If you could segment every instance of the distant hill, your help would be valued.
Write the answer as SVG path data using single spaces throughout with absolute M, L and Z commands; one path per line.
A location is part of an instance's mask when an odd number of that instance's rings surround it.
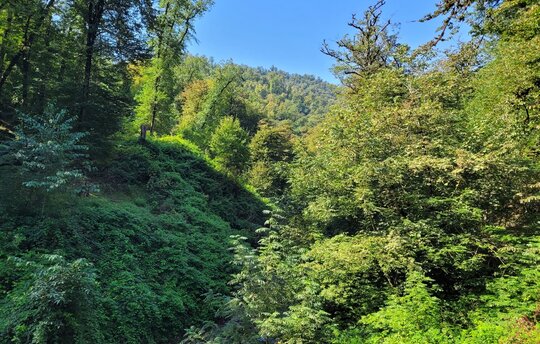
M 241 65 L 240 68 L 244 79 L 243 86 L 250 96 L 260 112 L 270 121 L 290 121 L 294 130 L 299 134 L 307 129 L 314 126 L 321 121 L 329 110 L 330 106 L 335 102 L 337 86 L 311 75 L 305 75 L 293 74 L 273 68 L 267 69 L 259 67 L 255 68 Z

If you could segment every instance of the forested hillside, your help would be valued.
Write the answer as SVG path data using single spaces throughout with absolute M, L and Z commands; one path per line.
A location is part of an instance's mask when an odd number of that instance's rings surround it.
M 322 43 L 321 52 L 335 59 L 334 73 L 342 85 L 334 86 L 318 78 L 212 60 L 189 54 L 186 43 L 195 38 L 195 22 L 213 6 L 210 0 L 33 0 L 0 2 L 0 343 L 540 343 L 540 3 L 536 0 L 443 0 L 420 21 L 439 20 L 442 24 L 431 40 L 415 50 L 400 42 L 380 0 L 350 19 L 350 34 L 335 43 Z M 439 46 L 460 27 L 470 29 L 470 40 L 444 50 Z
M 138 93 L 139 104 L 137 108 L 135 125 L 150 124 L 154 120 L 155 130 L 162 135 L 177 134 L 184 136 L 196 131 L 202 141 L 211 134 L 203 131 L 214 129 L 201 127 L 214 125 L 216 118 L 230 116 L 237 118 L 245 130 L 252 135 L 256 132 L 260 121 L 273 125 L 286 124 L 297 133 L 303 133 L 320 121 L 328 111 L 335 100 L 337 87 L 312 76 L 290 74 L 273 68 L 269 69 L 248 67 L 230 62 L 218 64 L 205 57 L 188 56 L 171 71 L 169 84 L 164 85 L 164 93 L 160 95 L 153 85 L 155 69 L 151 65 L 143 64 L 133 68 L 136 89 Z M 154 112 L 153 103 L 156 92 L 163 100 Z M 197 141 L 192 135 L 191 140 Z

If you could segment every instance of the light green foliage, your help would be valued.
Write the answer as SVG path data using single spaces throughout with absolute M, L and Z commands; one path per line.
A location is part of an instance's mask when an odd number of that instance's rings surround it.
M 266 223 L 266 227 L 260 228 L 257 232 L 263 236 L 257 249 L 250 248 L 245 237 L 234 236 L 232 242 L 235 255 L 232 263 L 240 268 L 230 282 L 236 289 L 231 298 L 227 299 L 220 314 L 226 320 L 223 325 L 197 331 L 193 333 L 203 333 L 205 338 L 219 338 L 218 343 L 249 343 L 261 340 L 274 341 L 278 339 L 286 343 L 320 343 L 330 329 L 324 327 L 329 321 L 328 314 L 320 309 L 322 299 L 317 296 L 318 287 L 314 284 L 309 285 L 301 279 L 304 273 L 301 265 L 303 261 L 302 254 L 313 239 L 297 229 L 284 224 L 284 217 L 275 211 Z
M 193 142 L 204 150 L 209 146 L 211 137 L 223 118 L 228 117 L 234 117 L 245 131 L 252 134 L 256 131 L 259 115 L 246 103 L 244 93 L 241 87 L 242 79 L 238 67 L 234 65 L 226 65 L 221 68 L 216 68 L 210 78 L 192 81 L 180 95 L 182 112 L 178 126 L 174 132 Z
M 154 109 L 156 112 L 156 117 L 154 123 L 154 129 L 157 133 L 168 134 L 176 124 L 176 120 L 172 106 L 171 97 L 178 88 L 170 79 L 162 79 L 161 74 L 165 74 L 163 68 L 164 60 L 155 58 L 146 67 L 142 68 L 142 75 L 137 86 L 139 89 L 135 97 L 137 101 L 136 114 L 135 120 L 132 122 L 137 132 L 142 124 L 150 128 L 152 121 L 152 116 Z M 155 88 L 155 82 L 159 78 L 161 87 Z M 167 71 L 166 75 L 170 75 L 171 71 Z
M 151 131 L 165 135 L 169 135 L 177 123 L 178 119 L 175 112 L 174 103 L 176 95 L 187 86 L 186 80 L 176 78 L 176 71 L 183 62 L 186 43 L 192 37 L 194 21 L 212 5 L 213 1 L 209 0 L 179 1 L 163 0 L 159 2 L 160 7 L 154 28 L 155 36 L 151 44 L 156 54 L 143 69 L 136 96 L 137 103 L 135 124 L 137 129 L 142 125 L 146 125 Z
M 204 58 L 196 57 L 189 57 L 176 70 L 177 83 L 183 85 L 182 91 L 176 98 L 175 107 L 178 112 L 179 124 L 175 132 L 203 147 L 208 142 L 208 136 L 219 122 L 220 118 L 226 116 L 233 116 L 239 119 L 243 128 L 252 136 L 256 133 L 259 120 L 263 120 L 274 125 L 286 123 L 290 123 L 295 133 L 304 132 L 322 119 L 335 98 L 335 87 L 313 77 L 288 74 L 275 69 L 265 70 L 230 64 L 216 65 Z
M 192 81 L 180 95 L 182 106 L 182 115 L 175 132 L 202 148 L 204 143 L 207 143 L 208 137 L 203 136 L 205 133 L 209 135 L 210 129 L 203 131 L 203 126 L 205 118 L 203 112 L 205 107 L 205 103 L 209 93 L 214 84 L 210 79 Z
M 16 139 L 9 144 L 7 152 L 7 158 L 11 158 L 21 165 L 19 171 L 22 175 L 24 187 L 42 189 L 48 192 L 61 188 L 71 188 L 80 184 L 85 178 L 82 169 L 81 159 L 86 157 L 87 146 L 83 145 L 80 141 L 86 134 L 74 131 L 73 127 L 76 117 L 69 117 L 66 111 L 57 109 L 54 105 L 49 104 L 41 116 L 33 116 L 25 114 L 20 114 L 21 123 L 15 131 Z
M 377 6 L 370 9 L 361 25 L 371 40 L 342 40 L 345 52 L 335 57 L 361 59 L 341 67 L 354 69 L 346 79 L 348 90 L 344 91 L 326 118 L 297 143 L 289 176 L 291 188 L 284 201 L 289 217 L 278 229 L 268 231 L 256 250 L 244 252 L 243 271 L 232 280 L 239 288 L 235 295 L 244 313 L 261 337 L 287 343 L 534 343 L 538 338 L 538 292 L 537 274 L 538 185 L 537 60 L 537 3 L 525 1 L 505 1 L 500 7 L 490 8 L 491 19 L 505 24 L 498 38 L 486 46 L 479 46 L 474 42 L 462 45 L 438 61 L 424 49 L 411 54 L 388 35 L 383 43 L 375 40 L 382 29 L 369 20 L 377 11 Z M 270 175 L 269 153 L 273 151 L 268 128 L 262 128 L 252 141 L 253 175 Z M 378 42 L 383 60 L 364 61 L 368 42 Z M 466 13 L 471 3 L 448 1 L 449 7 L 458 6 L 458 13 Z M 253 178 L 261 188 L 273 189 L 268 178 Z M 284 86 L 272 78 L 272 89 L 280 89 Z M 488 47 L 489 58 L 481 58 L 480 50 Z
M 540 66 L 536 47 L 540 44 L 540 37 L 538 30 L 539 5 L 525 1 L 508 1 L 495 11 L 495 15 L 498 20 L 494 25 L 497 31 L 501 31 L 502 38 L 490 51 L 495 58 L 479 71 L 475 83 L 477 91 L 473 100 L 469 103 L 468 111 L 473 119 L 472 124 L 476 129 L 475 135 L 477 140 L 481 142 L 487 141 L 488 145 L 494 149 L 506 152 L 521 150 L 531 158 L 538 154 L 540 113 L 539 105 L 540 101 Z
M 278 339 L 286 343 L 317 343 L 328 337 L 329 329 L 327 325 L 331 322 L 330 314 L 322 308 L 324 300 L 319 296 L 320 286 L 305 278 L 304 259 L 303 254 L 308 246 L 313 240 L 308 233 L 304 233 L 296 228 L 286 225 L 279 212 L 274 214 L 267 222 L 268 228 L 258 230 L 268 235 L 262 240 L 256 256 L 254 251 L 243 259 L 248 259 L 250 270 L 243 269 L 232 281 L 242 287 L 235 296 L 246 303 L 249 310 L 250 317 L 257 327 L 261 336 L 270 339 Z
M 285 125 L 289 124 L 295 133 L 304 133 L 322 120 L 334 102 L 337 87 L 312 76 L 291 74 L 272 68 L 268 70 L 250 68 L 242 65 L 243 87 L 249 98 L 250 105 L 260 113 L 268 124 L 275 126 Z
M 318 242 L 312 246 L 307 254 L 308 260 L 305 267 L 309 272 L 309 278 L 320 286 L 320 295 L 327 303 L 332 304 L 335 309 L 333 317 L 336 322 L 348 319 L 358 319 L 363 315 L 374 311 L 385 299 L 388 292 L 395 286 L 399 284 L 401 274 L 406 271 L 413 259 L 410 253 L 410 244 L 394 232 L 385 237 L 370 237 L 356 236 L 352 237 L 341 235 Z
M 369 330 L 373 334 L 368 335 L 367 343 L 437 343 L 452 343 L 452 333 L 445 328 L 441 312 L 440 300 L 431 295 L 427 283 L 432 282 L 419 271 L 411 271 L 404 284 L 403 296 L 391 295 L 386 306 L 377 312 L 365 316 L 361 319 L 361 323 L 367 325 Z
M 224 170 L 236 175 L 241 174 L 249 159 L 249 150 L 247 146 L 248 135 L 241 127 L 238 120 L 232 117 L 224 117 L 212 135 L 209 146 L 210 155 Z

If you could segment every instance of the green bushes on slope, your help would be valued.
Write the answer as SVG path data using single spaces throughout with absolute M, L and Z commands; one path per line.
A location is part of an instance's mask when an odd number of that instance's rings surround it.
M 165 139 L 140 145 L 135 142 L 121 142 L 108 162 L 99 167 L 99 181 L 103 193 L 84 198 L 56 195 L 72 205 L 49 210 L 45 214 L 29 211 L 25 214 L 2 211 L 0 254 L 3 263 L 0 271 L 0 342 L 114 343 L 167 343 L 179 340 L 185 328 L 214 317 L 213 305 L 202 302 L 207 292 L 227 293 L 227 282 L 232 271 L 229 237 L 234 233 L 253 237 L 251 230 L 261 224 L 263 204 L 241 186 L 215 171 L 206 161 L 181 142 Z M 18 197 L 14 191 L 2 193 L 2 205 L 10 204 L 10 197 Z M 85 304 L 80 295 L 91 298 Z M 47 254 L 59 256 L 49 261 Z M 82 283 L 86 289 L 78 289 Z

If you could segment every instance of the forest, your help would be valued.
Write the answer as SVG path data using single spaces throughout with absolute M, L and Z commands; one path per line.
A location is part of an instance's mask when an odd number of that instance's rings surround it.
M 540 2 L 536 0 L 441 0 L 418 21 L 442 23 L 431 39 L 415 49 L 400 41 L 398 29 L 385 13 L 385 0 L 376 0 L 343 24 L 344 37 L 336 42 L 321 42 L 320 53 L 332 57 L 338 86 L 313 76 L 223 61 L 190 53 L 189 43 L 195 41 L 197 20 L 213 9 L 214 0 L 0 0 L 0 344 L 128 343 L 225 344 L 277 343 L 378 344 L 436 343 L 441 344 L 540 343 Z M 468 40 L 441 47 L 459 30 L 468 30 Z

